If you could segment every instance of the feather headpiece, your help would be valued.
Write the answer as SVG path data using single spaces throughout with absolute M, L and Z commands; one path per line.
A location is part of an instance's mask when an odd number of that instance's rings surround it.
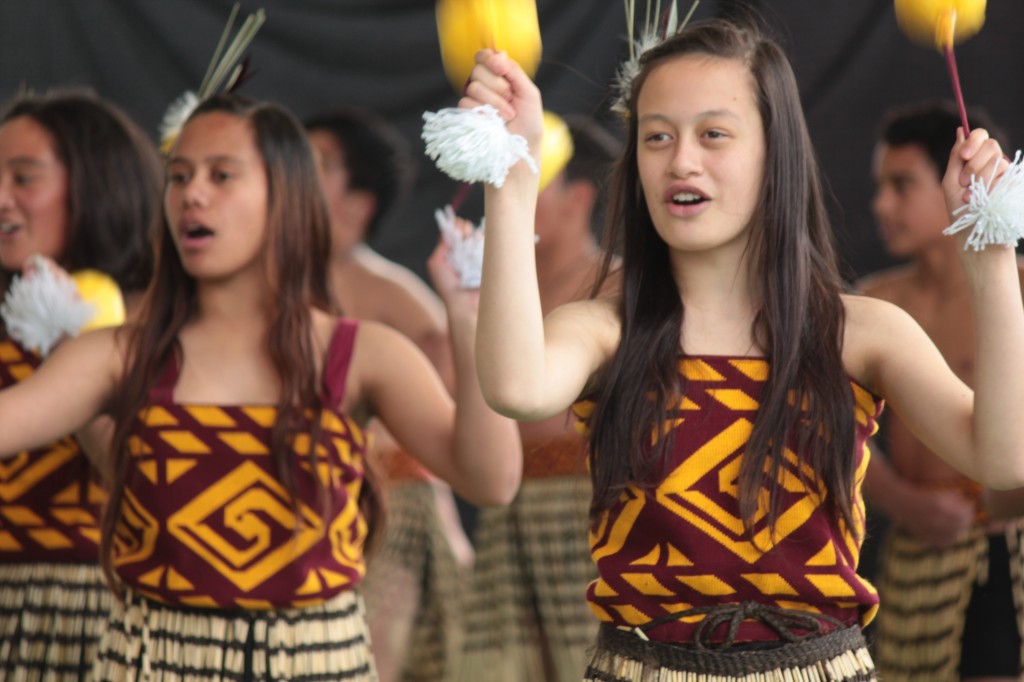
M 700 0 L 694 0 L 684 20 L 679 22 L 676 0 L 671 0 L 664 16 L 661 9 L 661 0 L 656 0 L 652 9 L 652 0 L 647 0 L 644 20 L 637 38 L 632 37 L 636 32 L 636 0 L 624 0 L 627 27 L 629 31 L 629 59 L 620 66 L 614 80 L 614 88 L 616 95 L 611 107 L 613 111 L 623 116 L 628 116 L 628 102 L 634 81 L 639 74 L 641 56 L 659 44 L 682 28 L 686 26 L 699 4 Z
M 241 83 L 246 70 L 246 64 L 241 58 L 265 20 L 265 12 L 261 9 L 248 16 L 231 42 L 227 44 L 240 4 L 235 2 L 227 23 L 222 33 L 201 84 L 197 92 L 187 91 L 169 106 L 159 127 L 161 153 L 168 154 L 173 147 L 185 122 L 200 102 L 211 95 L 221 90 L 229 91 Z

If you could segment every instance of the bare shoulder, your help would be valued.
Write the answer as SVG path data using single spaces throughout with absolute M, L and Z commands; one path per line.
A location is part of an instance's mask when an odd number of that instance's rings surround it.
M 110 327 L 87 332 L 77 337 L 62 342 L 41 366 L 37 373 L 63 377 L 65 389 L 73 392 L 80 383 L 93 383 L 106 392 L 110 392 L 121 379 L 126 364 L 128 335 L 123 328 Z
M 429 364 L 415 345 L 405 336 L 388 325 L 370 320 L 358 320 L 346 381 L 344 411 L 354 414 L 364 414 L 366 409 L 365 400 L 377 387 L 398 381 L 410 368 L 410 362 L 414 366 Z
M 128 329 L 123 327 L 108 327 L 87 332 L 62 344 L 74 348 L 75 355 L 82 357 L 88 355 L 90 362 L 100 362 L 112 372 L 119 376 L 127 358 L 128 350 Z
M 919 325 L 908 313 L 898 306 L 885 300 L 867 295 L 848 294 L 842 296 L 845 313 L 844 333 L 842 355 L 844 364 L 849 375 L 868 388 L 878 388 L 877 371 L 880 361 L 885 355 L 894 353 L 900 348 L 912 346 L 928 338 Z
M 390 325 L 413 339 L 435 332 L 445 332 L 447 324 L 444 307 L 438 296 L 418 277 L 411 271 L 368 250 L 366 255 L 361 251 L 354 268 L 358 273 L 357 290 L 350 292 L 344 297 L 350 301 L 354 316 Z
M 368 247 L 359 247 L 356 253 L 357 260 L 368 270 L 378 275 L 405 287 L 411 291 L 436 299 L 436 296 L 426 282 L 410 269 L 377 253 Z
M 908 265 L 903 265 L 868 274 L 858 280 L 854 284 L 854 290 L 865 295 L 892 301 L 909 285 L 911 279 L 912 267 Z
M 408 353 L 417 353 L 416 345 L 405 335 L 389 325 L 371 320 L 359 320 L 354 345 L 353 360 L 372 368 L 382 365 L 387 367 L 389 359 L 394 360 L 400 359 L 395 355 L 402 356 Z
M 423 295 L 394 280 L 382 279 L 377 291 L 378 311 L 371 319 L 389 326 L 411 339 L 415 344 L 425 349 L 435 347 L 437 343 L 447 343 L 448 324 L 447 317 L 443 304 L 429 291 Z
M 393 351 L 395 344 L 403 345 L 411 343 L 404 335 L 390 326 L 373 320 L 350 318 L 341 318 L 320 310 L 313 310 L 313 331 L 314 347 L 318 349 L 321 355 L 327 352 L 338 329 L 339 322 L 343 319 L 349 319 L 357 324 L 353 340 L 353 360 L 384 356 Z
M 393 286 L 401 289 L 420 306 L 427 310 L 432 314 L 444 317 L 443 303 L 430 286 L 420 277 L 410 269 L 377 253 L 368 247 L 360 247 L 357 252 L 357 260 L 365 267 L 367 271 L 383 281 L 389 282 Z

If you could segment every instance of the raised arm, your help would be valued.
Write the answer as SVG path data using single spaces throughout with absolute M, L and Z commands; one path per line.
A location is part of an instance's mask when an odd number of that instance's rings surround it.
M 365 377 L 361 393 L 366 395 L 374 412 L 402 446 L 466 499 L 476 504 L 508 504 L 518 489 L 522 468 L 522 451 L 516 423 L 491 410 L 483 399 L 475 368 L 474 337 L 476 332 L 478 292 L 461 289 L 456 275 L 447 260 L 447 246 L 441 243 L 428 264 L 434 285 L 446 308 L 455 379 L 456 404 L 423 353 L 406 338 L 386 327 L 364 323 L 359 330 L 353 361 L 359 377 Z
M 978 451 L 983 483 L 998 490 L 1024 486 L 1024 379 L 1024 306 L 1015 251 L 1011 246 L 990 246 L 983 251 L 961 249 L 961 261 L 967 275 L 976 329 L 976 362 L 973 443 Z M 999 174 L 1008 166 L 999 144 L 983 130 L 974 130 L 967 139 L 955 145 L 943 184 L 950 213 L 966 203 L 971 174 L 988 178 L 995 168 Z
M 381 301 L 377 307 L 381 316 L 371 318 L 385 323 L 401 332 L 411 340 L 427 355 L 450 391 L 454 391 L 454 369 L 452 365 L 451 348 L 448 340 L 447 317 L 443 303 L 431 288 L 410 270 L 379 255 L 367 246 L 358 246 L 355 253 L 359 262 L 379 278 L 374 292 L 366 292 L 366 296 Z
M 117 347 L 114 329 L 107 329 L 88 333 L 79 338 L 67 340 L 28 378 L 0 391 L 0 458 L 10 457 L 21 451 L 43 446 L 81 428 L 101 412 L 112 394 L 122 366 L 122 359 Z
M 872 345 L 873 386 L 886 397 L 910 429 L 927 447 L 971 478 L 990 488 L 1003 489 L 1024 486 L 1024 347 L 1024 305 L 1013 247 L 988 246 L 984 251 L 962 250 L 961 255 L 971 301 L 977 341 L 974 393 L 955 376 L 920 327 L 903 312 L 879 301 L 863 301 L 849 308 L 852 322 L 866 344 Z M 986 177 L 1005 170 L 1006 162 L 998 144 L 978 128 L 965 140 L 959 139 L 952 152 L 943 184 L 950 213 L 964 204 L 971 174 Z
M 515 423 L 491 410 L 484 401 L 475 378 L 472 347 L 474 319 L 451 319 L 450 329 L 459 399 L 457 406 L 423 353 L 401 334 L 385 326 L 367 322 L 361 323 L 354 352 L 352 365 L 359 382 L 357 391 L 365 396 L 373 412 L 405 450 L 414 456 L 467 500 L 478 505 L 508 504 L 518 489 L 522 466 L 522 452 Z
M 488 185 L 485 189 L 486 238 L 476 348 L 479 377 L 485 398 L 497 411 L 519 420 L 535 420 L 549 417 L 566 409 L 578 396 L 590 378 L 610 354 L 618 329 L 607 303 L 583 302 L 555 312 L 545 325 L 538 286 L 534 250 L 534 222 L 539 180 L 522 161 L 513 167 L 501 189 Z M 459 107 L 470 108 L 483 104 L 495 106 L 508 123 L 510 132 L 523 135 L 535 155 L 540 148 L 542 129 L 542 109 L 539 91 L 518 66 L 504 54 L 483 50 L 477 56 L 477 65 Z

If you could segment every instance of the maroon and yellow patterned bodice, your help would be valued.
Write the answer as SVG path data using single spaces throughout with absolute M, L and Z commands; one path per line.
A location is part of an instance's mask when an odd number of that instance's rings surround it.
M 857 472 L 854 499 L 859 528 L 834 527 L 823 504 L 825 487 L 803 481 L 814 480 L 809 471 L 799 476 L 796 456 L 786 448 L 780 512 L 773 534 L 762 514 L 756 521 L 752 536 L 744 531 L 738 505 L 738 477 L 742 453 L 748 441 L 769 367 L 765 360 L 700 357 L 680 361 L 680 372 L 688 380 L 685 396 L 671 412 L 665 428 L 675 430 L 669 475 L 654 490 L 628 486 L 615 505 L 591 528 L 590 546 L 600 577 L 588 587 L 588 602 L 600 620 L 629 628 L 692 608 L 752 601 L 778 607 L 826 614 L 849 624 L 870 622 L 878 608 L 876 589 L 856 574 L 864 516 L 861 486 L 870 456 L 865 442 L 876 430 L 883 403 L 852 380 L 856 421 Z M 645 634 L 658 641 L 691 641 L 702 615 L 692 615 L 651 628 Z M 741 625 L 737 640 L 774 640 L 779 636 L 767 626 L 749 619 Z M 574 409 L 585 421 L 594 405 L 582 400 Z
M 120 579 L 138 593 L 163 602 L 194 607 L 277 608 L 319 603 L 357 584 L 365 570 L 363 548 L 368 526 L 358 507 L 365 474 L 365 440 L 361 428 L 340 411 L 324 410 L 314 472 L 308 457 L 310 437 L 298 437 L 294 444 L 298 508 L 281 482 L 269 450 L 270 434 L 277 410 L 270 406 L 177 405 L 170 398 L 171 391 L 154 392 L 155 401 L 140 413 L 139 435 L 133 438 L 121 514 L 114 550 L 114 566 Z M 324 372 L 326 405 L 339 405 L 356 325 L 343 321 L 335 336 Z M 325 519 L 317 497 L 316 476 L 324 483 L 330 512 Z M 340 389 L 329 390 L 328 381 Z
M 100 506 L 103 495 L 87 460 L 74 436 L 67 436 L 47 446 L 20 453 L 11 458 L 0 460 L 0 563 L 39 562 L 96 561 L 98 556 Z M 0 335 L 0 388 L 20 382 L 33 373 L 42 361 L 37 354 L 25 350 L 11 340 Z

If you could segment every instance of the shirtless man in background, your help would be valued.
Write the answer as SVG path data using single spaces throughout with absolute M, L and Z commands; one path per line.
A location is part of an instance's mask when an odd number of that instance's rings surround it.
M 890 414 L 883 428 L 888 458 L 875 451 L 868 468 L 865 489 L 868 504 L 884 512 L 893 526 L 882 551 L 879 587 L 881 603 L 876 632 L 876 658 L 880 677 L 889 682 L 916 680 L 1016 680 L 1021 679 L 1021 548 L 1021 520 L 992 521 L 988 501 L 992 495 L 949 466 L 924 446 L 895 415 Z M 956 241 L 942 233 L 949 224 L 940 181 L 961 120 L 954 105 L 945 103 L 929 103 L 891 111 L 883 122 L 872 165 L 876 188 L 872 207 L 885 248 L 892 257 L 909 259 L 909 263 L 867 276 L 858 285 L 863 293 L 895 303 L 914 317 L 933 340 L 951 368 L 967 385 L 973 385 L 975 344 L 966 279 L 958 260 Z M 994 132 L 995 127 L 976 112 L 969 121 Z M 999 493 L 1003 498 L 1020 498 L 1020 493 Z M 995 498 L 996 507 L 1005 507 L 1004 499 Z

